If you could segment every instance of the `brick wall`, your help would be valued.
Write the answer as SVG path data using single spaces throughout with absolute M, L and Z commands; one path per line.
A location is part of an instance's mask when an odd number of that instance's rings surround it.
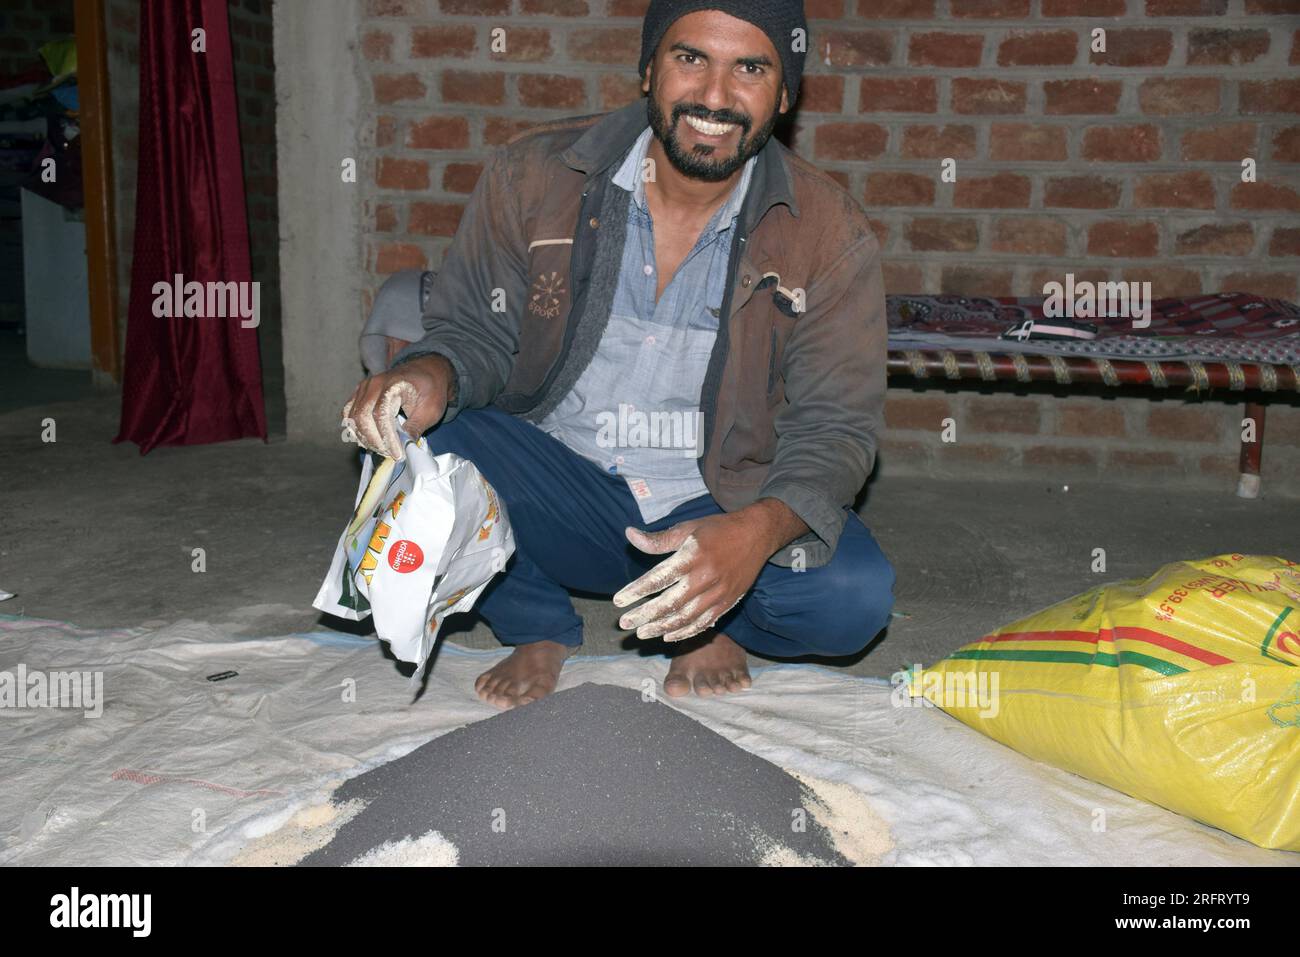
M 808 69 L 797 114 L 783 134 L 792 147 L 834 175 L 868 210 L 883 246 L 887 291 L 1040 295 L 1043 283 L 1072 271 L 1079 279 L 1150 280 L 1156 297 L 1236 288 L 1296 300 L 1300 241 L 1300 0 L 805 0 L 811 29 Z M 368 119 L 361 132 L 364 258 L 369 289 L 359 306 L 364 316 L 375 288 L 394 270 L 439 264 L 488 149 L 539 120 L 613 109 L 640 95 L 635 70 L 644 0 L 367 0 L 357 45 Z M 1233 406 L 1170 396 L 1152 405 L 1144 395 L 1054 397 L 1049 391 L 993 389 L 1004 397 L 940 392 L 919 397 L 894 389 L 884 462 L 918 469 L 1079 471 L 1219 484 L 1234 469 Z M 1276 407 L 1264 467 L 1300 492 L 1283 438 L 1295 440 L 1300 409 Z M 963 451 L 939 442 L 939 411 L 957 418 Z M 1093 29 L 1104 28 L 1107 53 L 1092 53 Z M 1255 160 L 1257 182 L 1241 182 L 1244 158 Z M 505 29 L 506 51 L 493 52 L 491 30 Z M 956 182 L 942 181 L 941 162 L 956 160 Z
M 1012 474 L 1068 484 L 1119 479 L 1125 482 L 1200 489 L 1227 495 L 1234 489 L 1245 408 L 1241 397 L 1225 390 L 1197 397 L 1175 389 L 1162 393 L 1132 389 L 1110 390 L 1099 386 L 1071 387 L 1069 391 L 1001 384 L 979 389 L 951 389 L 936 385 L 921 391 L 910 387 L 910 380 L 892 380 L 886 403 L 887 429 L 881 440 L 880 468 L 890 474 L 935 475 L 954 478 Z M 1292 394 L 1266 407 L 1262 472 L 1266 494 L 1300 497 L 1300 401 Z M 951 441 L 945 441 L 944 428 L 952 423 Z
M 39 47 L 52 40 L 64 39 L 74 33 L 73 0 L 6 0 L 0 10 L 0 76 L 22 73 L 40 64 Z

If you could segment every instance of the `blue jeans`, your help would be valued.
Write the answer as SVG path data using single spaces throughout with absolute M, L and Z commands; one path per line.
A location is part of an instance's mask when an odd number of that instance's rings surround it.
M 636 502 L 624 479 L 604 471 L 534 425 L 497 408 L 463 410 L 453 421 L 433 428 L 425 437 L 433 453 L 454 452 L 474 462 L 505 504 L 516 542 L 516 554 L 485 590 L 476 608 L 504 645 L 549 640 L 576 647 L 582 643 L 583 622 L 573 609 L 568 589 L 611 595 L 669 556 L 643 554 L 627 542 L 624 530 L 629 524 L 652 532 L 723 511 L 710 494 L 691 499 L 655 523 L 643 524 Z M 889 621 L 895 572 L 861 519 L 849 509 L 845 529 L 830 563 L 797 571 L 767 562 L 747 595 L 717 621 L 716 627 L 751 652 L 779 658 L 807 655 L 838 656 L 854 654 L 866 646 Z M 622 612 L 610 605 L 612 621 Z

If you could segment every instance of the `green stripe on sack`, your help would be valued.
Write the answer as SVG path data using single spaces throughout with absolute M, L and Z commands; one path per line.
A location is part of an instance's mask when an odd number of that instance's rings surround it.
M 1014 650 L 970 650 L 956 652 L 949 656 L 949 660 L 998 660 L 1095 665 L 1117 668 L 1120 664 L 1141 666 L 1164 675 L 1186 673 L 1188 669 L 1166 661 L 1146 655 L 1127 651 L 1123 653 L 1122 660 L 1115 654 L 1103 653 L 1091 654 L 1082 652 Z
M 1287 606 L 1281 613 L 1268 630 L 1261 647 L 1261 652 L 1264 656 L 1287 665 L 1294 667 L 1293 663 L 1277 656 L 1269 651 L 1269 647 L 1283 622 L 1294 608 Z

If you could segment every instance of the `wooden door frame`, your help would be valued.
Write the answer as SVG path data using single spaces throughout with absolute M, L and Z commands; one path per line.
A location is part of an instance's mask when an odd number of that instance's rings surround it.
M 108 80 L 105 0 L 75 0 L 74 11 L 80 115 L 88 286 L 93 381 L 98 385 L 114 385 L 122 382 L 119 341 L 116 222 L 114 204 L 110 93 Z

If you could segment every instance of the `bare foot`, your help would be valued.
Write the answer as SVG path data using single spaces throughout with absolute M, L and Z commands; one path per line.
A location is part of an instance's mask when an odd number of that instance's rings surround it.
M 510 656 L 479 676 L 475 683 L 475 689 L 480 698 L 501 709 L 506 710 L 541 699 L 555 690 L 562 665 L 575 648 L 555 642 L 544 640 L 515 647 Z
M 664 683 L 664 692 L 671 697 L 681 697 L 693 690 L 701 697 L 742 691 L 751 687 L 752 681 L 748 672 L 745 650 L 722 632 L 711 631 L 690 642 L 701 642 L 691 650 L 672 658 L 669 671 Z

